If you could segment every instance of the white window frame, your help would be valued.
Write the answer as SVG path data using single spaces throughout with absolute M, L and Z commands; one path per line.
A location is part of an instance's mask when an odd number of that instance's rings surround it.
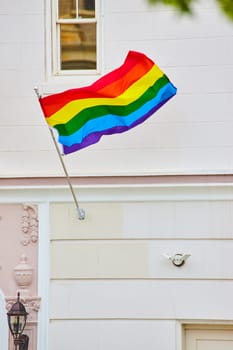
M 103 65 L 103 56 L 102 54 L 103 48 L 101 44 L 101 40 L 103 29 L 103 17 L 101 5 L 102 0 L 96 0 L 95 11 L 95 19 L 79 19 L 80 23 L 84 23 L 94 21 L 96 21 L 96 69 L 80 70 L 59 70 L 60 50 L 60 42 L 59 33 L 57 29 L 58 0 L 44 0 L 45 12 L 45 81 L 42 85 L 43 94 L 52 93 L 57 90 L 57 84 L 59 84 L 61 88 L 66 88 L 67 84 L 72 85 L 75 79 L 77 84 L 77 76 L 80 76 L 80 86 L 84 84 L 88 84 L 94 80 L 92 79 L 97 79 L 101 72 Z M 67 23 L 67 19 L 58 20 L 61 23 Z

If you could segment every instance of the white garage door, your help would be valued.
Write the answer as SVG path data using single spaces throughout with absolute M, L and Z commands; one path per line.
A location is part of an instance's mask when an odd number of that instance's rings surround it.
M 221 327 L 218 328 L 214 325 L 212 329 L 206 327 L 203 329 L 185 329 L 185 350 L 233 350 L 233 327 L 225 327 L 227 328 Z

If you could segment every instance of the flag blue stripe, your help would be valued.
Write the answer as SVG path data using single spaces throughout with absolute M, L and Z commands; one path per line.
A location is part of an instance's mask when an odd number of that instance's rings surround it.
M 137 110 L 130 114 L 124 117 L 111 114 L 96 118 L 89 121 L 80 129 L 73 134 L 68 136 L 59 136 L 59 142 L 66 146 L 71 146 L 74 144 L 79 144 L 90 134 L 103 131 L 103 135 L 106 130 L 116 127 L 124 126 L 126 129 L 130 129 L 132 124 L 133 124 L 139 119 L 140 119 L 157 105 L 166 100 L 172 96 L 176 93 L 176 89 L 173 84 L 169 82 L 162 88 L 160 90 L 156 96 L 141 107 Z

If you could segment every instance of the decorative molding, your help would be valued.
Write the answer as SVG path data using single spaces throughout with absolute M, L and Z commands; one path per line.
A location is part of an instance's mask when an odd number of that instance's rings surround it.
M 79 191 L 79 201 L 83 203 L 83 207 L 85 211 L 84 203 L 100 202 L 104 202 L 108 201 L 113 202 L 118 202 L 127 198 L 127 201 L 131 202 L 138 201 L 167 201 L 180 200 L 195 201 L 206 200 L 210 201 L 223 200 L 233 200 L 233 182 L 226 182 L 223 178 L 221 182 L 212 183 L 214 182 L 195 182 L 189 183 L 185 182 L 173 183 L 123 184 L 93 185 L 74 187 L 74 189 Z M 18 203 L 19 201 L 30 202 L 37 201 L 39 207 L 43 201 L 43 203 L 60 202 L 72 202 L 70 191 L 67 185 L 61 186 L 32 186 L 4 188 L 0 188 L 1 194 L 0 199 L 0 203 Z
M 23 304 L 24 305 L 26 310 L 28 313 L 28 319 L 26 319 L 30 322 L 37 322 L 38 312 L 40 308 L 40 306 L 41 298 L 36 296 L 28 297 L 24 297 L 24 296 L 20 294 L 20 300 Z M 7 297 L 5 298 L 6 306 L 6 310 L 9 311 L 13 305 L 17 300 L 17 298 L 15 297 Z
M 31 285 L 33 277 L 33 269 L 28 263 L 28 259 L 26 255 L 22 254 L 20 258 L 20 262 L 19 263 L 14 269 L 14 273 L 16 282 L 20 289 L 21 287 L 25 293 L 29 294 L 30 293 L 28 287 Z
M 25 246 L 32 242 L 32 243 L 36 243 L 38 240 L 38 212 L 37 207 L 36 205 L 28 204 L 23 204 L 22 226 L 23 240 L 20 242 Z
M 152 175 L 136 175 L 132 176 L 128 175 L 122 176 L 71 176 L 72 184 L 75 186 L 92 186 L 115 185 L 132 184 L 136 185 L 143 184 L 178 184 L 207 183 L 209 184 L 214 183 L 233 183 L 233 174 L 226 174 L 224 171 L 224 174 L 219 173 L 219 174 L 183 174 Z M 29 188 L 46 187 L 50 188 L 55 188 L 58 186 L 67 186 L 67 181 L 65 177 L 61 176 L 62 177 L 44 177 L 22 178 L 24 177 L 16 178 L 0 178 L 0 187 L 4 188 L 5 187 L 9 188 L 10 187 L 18 188 L 20 187 Z

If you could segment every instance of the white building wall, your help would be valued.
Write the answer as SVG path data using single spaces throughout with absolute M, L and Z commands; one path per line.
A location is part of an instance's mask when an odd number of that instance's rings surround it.
M 232 266 L 232 215 L 233 211 L 231 186 L 181 186 L 148 186 L 148 188 L 118 188 L 117 195 L 113 188 L 97 190 L 96 195 L 83 204 L 87 215 L 84 221 L 77 220 L 77 213 L 72 203 L 62 202 L 53 202 L 50 207 L 51 221 L 50 250 L 51 261 L 49 312 L 50 317 L 49 334 L 49 348 L 63 350 L 68 338 L 70 347 L 90 349 L 94 346 L 98 349 L 142 349 L 140 348 L 182 349 L 181 326 L 186 323 L 232 324 L 232 308 L 233 276 L 230 266 Z M 175 267 L 170 260 L 164 257 L 164 253 L 171 255 L 178 253 L 187 253 L 192 254 L 182 267 Z
M 123 349 L 159 348 L 163 350 L 181 349 L 181 323 L 232 323 L 232 207 L 232 184 L 221 185 L 159 186 L 123 187 L 113 186 L 81 189 L 81 198 L 87 213 L 87 220 L 79 221 L 67 190 L 40 186 L 36 189 L 20 188 L 1 188 L 0 203 L 27 202 L 37 203 L 40 208 L 40 258 L 39 285 L 42 298 L 38 339 L 38 350 L 62 350 L 66 347 L 88 349 Z M 129 49 L 142 51 L 155 60 L 178 88 L 178 94 L 153 117 L 144 124 L 128 133 L 103 138 L 99 144 L 66 157 L 69 174 L 77 176 L 111 175 L 204 174 L 231 174 L 233 169 L 232 156 L 233 59 L 233 26 L 219 11 L 212 0 L 200 0 L 193 17 L 181 17 L 170 9 L 162 7 L 149 7 L 144 0 L 102 0 L 101 4 L 102 24 L 102 75 L 120 65 Z M 47 75 L 46 56 L 51 53 L 47 40 L 50 33 L 48 12 L 49 2 L 22 0 L 18 3 L 7 1 L 0 3 L 0 160 L 0 178 L 17 177 L 62 176 L 63 172 L 33 90 L 37 84 L 45 93 L 93 82 L 98 76 L 59 80 Z M 174 254 L 178 252 L 189 252 L 191 256 L 182 268 L 176 268 L 162 253 Z
M 149 6 L 145 0 L 136 0 L 113 1 L 101 0 L 101 13 L 102 35 L 100 40 L 101 58 L 101 74 L 106 73 L 122 64 L 129 49 L 143 51 L 157 62 L 178 88 L 178 94 L 154 116 L 142 125 L 127 133 L 104 138 L 96 145 L 66 157 L 67 165 L 71 175 L 168 174 L 231 173 L 233 168 L 232 159 L 233 144 L 232 137 L 233 124 L 231 119 L 233 103 L 232 92 L 233 25 L 220 13 L 213 0 L 199 2 L 192 17 L 180 16 L 169 8 Z M 2 53 L 0 59 L 0 75 L 2 83 L 0 89 L 0 146 L 1 168 L 0 174 L 2 177 L 63 175 L 54 147 L 33 89 L 38 86 L 46 93 L 81 85 L 94 81 L 100 76 L 78 76 L 73 79 L 57 79 L 46 75 L 51 58 L 49 17 L 50 2 L 24 0 L 19 4 L 4 2 L 0 5 L 0 48 Z
M 68 189 L 63 186 L 50 186 L 0 187 L 0 203 L 37 203 L 39 210 L 39 294 L 42 297 L 38 325 L 38 350 L 63 349 L 67 346 L 89 350 L 94 346 L 98 349 L 119 348 L 124 349 L 159 348 L 163 349 L 190 350 L 182 347 L 182 326 L 186 324 L 207 324 L 209 328 L 219 325 L 233 325 L 232 306 L 233 279 L 232 268 L 232 244 L 233 190 L 232 183 L 181 183 L 140 184 L 80 186 L 76 189 L 80 200 L 80 206 L 86 211 L 86 219 L 82 221 L 78 220 L 77 212 Z M 182 267 L 175 267 L 163 254 L 165 253 L 172 255 L 176 253 L 187 253 L 192 254 Z

